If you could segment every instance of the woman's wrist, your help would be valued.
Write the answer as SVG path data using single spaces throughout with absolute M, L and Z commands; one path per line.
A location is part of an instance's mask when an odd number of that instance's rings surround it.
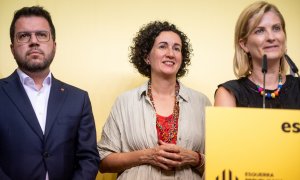
M 139 159 L 141 165 L 142 164 L 149 164 L 151 162 L 153 155 L 155 151 L 155 149 L 153 148 L 148 148 L 150 149 L 145 149 L 141 151 L 142 153 L 142 154 Z
M 200 165 L 201 161 L 201 154 L 197 152 L 194 151 L 194 154 L 196 154 L 194 163 L 193 163 L 192 167 L 196 168 L 197 167 Z
M 202 167 L 205 163 L 205 155 L 198 152 L 196 152 L 197 154 L 198 159 L 197 160 L 197 164 L 194 166 L 192 167 L 197 168 Z

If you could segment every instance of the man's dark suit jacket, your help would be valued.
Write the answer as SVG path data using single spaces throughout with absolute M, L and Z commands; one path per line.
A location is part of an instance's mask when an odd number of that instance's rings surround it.
M 43 133 L 30 101 L 16 71 L 11 76 L 0 80 L 0 180 L 44 180 L 47 172 L 50 180 L 67 180 L 71 179 L 86 180 L 91 180 L 95 178 L 98 171 L 99 161 L 99 156 L 96 145 L 96 133 L 94 120 L 90 101 L 87 92 L 64 83 L 52 77 L 52 83 L 49 97 L 46 122 L 45 133 Z

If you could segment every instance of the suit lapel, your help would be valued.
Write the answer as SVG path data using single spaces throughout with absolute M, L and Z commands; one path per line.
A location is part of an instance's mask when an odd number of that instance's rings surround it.
M 53 125 L 57 118 L 56 118 L 59 113 L 64 102 L 67 94 L 67 89 L 65 88 L 63 83 L 57 80 L 53 77 L 52 78 L 52 83 L 49 98 L 48 103 L 47 114 L 46 123 L 45 134 L 45 138 L 47 138 L 47 137 L 53 126 Z
M 26 92 L 20 81 L 19 77 L 16 71 L 6 79 L 7 84 L 3 86 L 4 91 L 5 91 L 9 98 L 10 98 L 24 118 L 28 124 L 39 137 L 43 140 L 43 133 L 36 116 L 33 108 Z

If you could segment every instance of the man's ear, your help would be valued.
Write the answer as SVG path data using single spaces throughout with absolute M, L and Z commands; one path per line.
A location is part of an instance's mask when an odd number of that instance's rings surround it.
M 13 55 L 14 56 L 15 56 L 14 49 L 14 45 L 12 44 L 10 44 L 10 48 Z
M 56 48 L 57 44 L 56 46 L 56 41 L 54 41 L 53 48 L 54 48 L 54 52 L 56 52 Z

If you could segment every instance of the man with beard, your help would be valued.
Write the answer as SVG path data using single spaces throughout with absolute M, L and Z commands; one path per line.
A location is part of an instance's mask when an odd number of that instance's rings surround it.
M 50 71 L 50 65 L 54 57 L 56 49 L 55 34 L 55 29 L 48 11 L 39 6 L 25 7 L 15 12 L 10 29 L 11 46 L 11 51 L 18 65 L 16 71 L 8 77 L 0 80 L 0 180 L 46 180 L 50 179 L 63 180 L 73 179 L 88 180 L 94 180 L 97 174 L 99 163 L 99 157 L 96 145 L 96 133 L 94 120 L 91 105 L 88 94 L 84 91 L 55 79 Z

